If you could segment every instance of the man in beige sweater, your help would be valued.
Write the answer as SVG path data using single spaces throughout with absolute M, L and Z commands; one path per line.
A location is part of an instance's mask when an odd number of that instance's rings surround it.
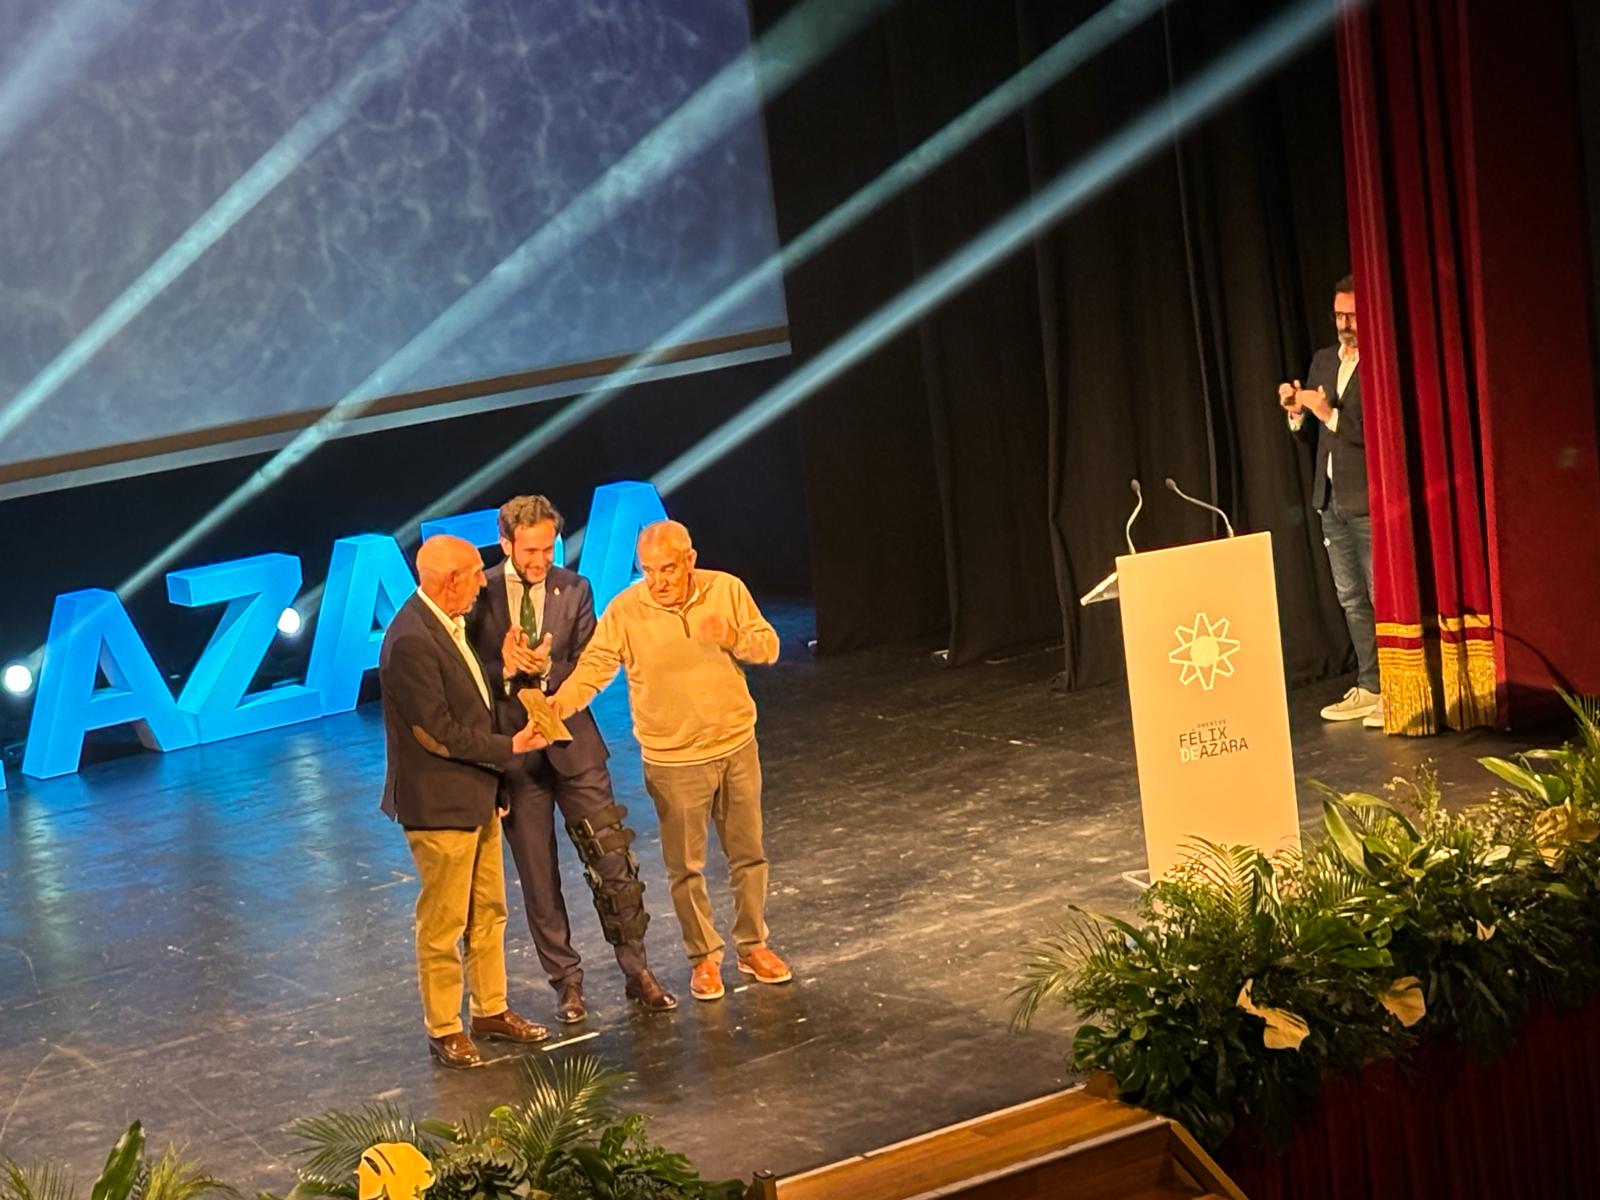
M 764 914 L 769 865 L 762 849 L 761 778 L 754 703 L 744 677 L 745 665 L 774 663 L 780 650 L 777 635 L 758 609 L 745 584 L 730 574 L 696 568 L 696 554 L 687 529 L 676 521 L 660 521 L 643 529 L 637 545 L 644 577 L 611 601 L 572 673 L 549 701 L 562 718 L 587 706 L 625 666 L 635 735 L 642 752 L 645 785 L 655 804 L 672 897 L 692 969 L 691 992 L 697 1000 L 714 1001 L 725 994 L 720 968 L 725 943 L 717 931 L 704 878 L 709 821 L 714 821 L 727 862 L 735 904 L 734 936 L 738 969 L 763 983 L 780 984 L 792 978 L 789 968 L 768 946 Z

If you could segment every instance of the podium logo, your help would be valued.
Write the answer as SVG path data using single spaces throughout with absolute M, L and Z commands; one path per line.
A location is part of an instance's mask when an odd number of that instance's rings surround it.
M 1193 729 L 1178 736 L 1177 743 L 1180 761 L 1184 763 L 1197 762 L 1205 758 L 1242 752 L 1250 750 L 1246 738 L 1231 736 L 1225 719 L 1214 719 L 1197 724 Z
M 1191 626 L 1178 625 L 1175 632 L 1179 645 L 1169 655 L 1169 661 L 1181 667 L 1180 681 L 1183 686 L 1198 681 L 1204 690 L 1211 691 L 1218 676 L 1231 677 L 1234 673 L 1231 657 L 1239 650 L 1240 642 L 1228 636 L 1229 619 L 1225 617 L 1213 623 L 1204 612 L 1199 612 Z

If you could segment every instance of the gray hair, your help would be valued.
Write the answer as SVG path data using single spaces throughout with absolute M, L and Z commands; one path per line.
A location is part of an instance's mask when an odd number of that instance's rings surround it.
M 641 548 L 648 544 L 659 545 L 677 553 L 686 553 L 694 548 L 688 529 L 679 522 L 669 519 L 651 523 L 642 529 L 636 544 Z

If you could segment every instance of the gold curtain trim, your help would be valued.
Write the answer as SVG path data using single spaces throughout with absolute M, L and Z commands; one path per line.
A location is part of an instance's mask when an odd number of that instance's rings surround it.
M 1413 624 L 1386 622 L 1377 622 L 1376 627 L 1376 634 L 1380 637 L 1408 638 L 1419 639 L 1423 636 L 1422 626 L 1418 624 Z
M 1459 643 L 1445 643 L 1441 648 L 1441 671 L 1446 723 L 1451 729 L 1462 730 L 1478 726 L 1493 725 L 1497 717 L 1497 673 L 1492 644 L 1475 638 Z
M 1378 651 L 1382 693 L 1384 700 L 1384 732 L 1409 736 L 1423 736 L 1435 734 L 1438 728 L 1434 704 L 1434 691 L 1425 654 L 1421 648 L 1384 646 L 1380 644 Z
M 1492 617 L 1469 613 L 1459 617 L 1440 615 L 1427 617 L 1420 623 L 1392 622 L 1377 622 L 1376 627 L 1377 636 L 1383 637 L 1421 639 L 1426 635 L 1434 635 L 1441 630 L 1455 635 L 1472 631 L 1493 631 Z

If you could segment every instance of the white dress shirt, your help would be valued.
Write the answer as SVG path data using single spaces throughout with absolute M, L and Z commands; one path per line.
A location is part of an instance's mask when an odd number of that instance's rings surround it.
M 448 616 L 420 587 L 417 593 L 447 631 L 468 668 L 486 707 L 492 707 L 489 691 L 479 664 L 467 641 L 464 618 Z

